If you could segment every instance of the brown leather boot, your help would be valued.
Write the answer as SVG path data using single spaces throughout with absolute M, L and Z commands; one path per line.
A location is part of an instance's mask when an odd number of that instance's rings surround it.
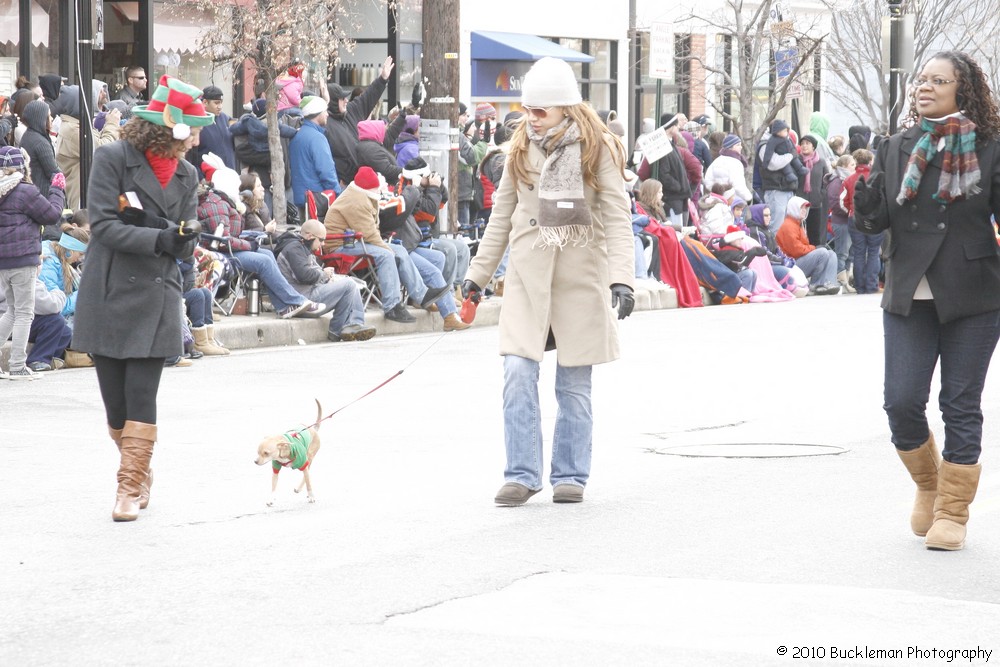
M 117 475 L 118 483 L 116 502 L 112 516 L 114 521 L 133 521 L 138 517 L 140 506 L 140 494 L 149 474 L 149 465 L 156 436 L 157 429 L 155 425 L 132 421 L 126 421 L 122 430 L 120 467 Z
M 122 429 L 115 429 L 108 425 L 108 430 L 109 434 L 112 438 L 120 453 L 121 449 Z
M 899 457 L 910 474 L 917 487 L 915 499 L 910 521 L 913 533 L 918 536 L 925 536 L 930 528 L 934 520 L 934 503 L 937 496 L 938 480 L 938 469 L 941 462 L 941 458 L 937 450 L 933 434 L 929 432 L 927 441 L 915 450 L 908 451 L 896 450 Z
M 966 534 L 966 524 L 969 518 L 968 507 L 975 498 L 981 472 L 981 464 L 963 465 L 942 461 L 939 469 L 937 485 L 937 495 L 934 506 L 934 521 L 925 538 L 925 544 L 928 549 L 941 550 L 962 550 Z
M 460 319 L 457 313 L 453 313 L 444 318 L 444 331 L 460 331 L 469 328 L 471 325 L 464 322 Z

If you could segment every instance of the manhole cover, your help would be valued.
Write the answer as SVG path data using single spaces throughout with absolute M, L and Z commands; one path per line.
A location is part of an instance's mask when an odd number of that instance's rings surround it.
M 838 446 L 789 443 L 719 443 L 712 444 L 684 445 L 649 449 L 652 453 L 675 456 L 694 457 L 754 458 L 773 458 L 838 455 L 849 451 Z

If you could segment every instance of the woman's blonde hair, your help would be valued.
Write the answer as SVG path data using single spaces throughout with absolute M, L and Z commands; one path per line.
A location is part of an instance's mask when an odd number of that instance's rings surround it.
M 73 268 L 68 259 L 70 251 L 55 242 L 53 244 L 54 252 L 60 263 L 63 279 L 63 291 L 68 295 L 73 293 L 78 284 L 78 272 Z M 60 226 L 64 233 L 85 244 L 89 244 L 90 240 L 90 234 L 84 229 L 67 225 Z
M 5 167 L 1 170 L 4 176 L 8 176 L 15 173 L 20 173 L 23 177 L 21 183 L 32 183 L 30 176 L 30 170 L 26 169 L 10 167 Z
M 597 175 L 601 167 L 602 148 L 606 147 L 624 180 L 624 160 L 625 150 L 619 138 L 611 132 L 593 109 L 584 102 L 573 106 L 563 107 L 564 111 L 571 121 L 577 124 L 580 130 L 583 174 L 585 183 L 595 189 L 599 189 Z M 527 182 L 527 158 L 529 145 L 531 141 L 528 134 L 529 123 L 525 121 L 518 124 L 510 141 L 510 149 L 504 170 L 513 176 L 516 185 Z M 562 138 L 565 129 L 552 138 L 554 144 Z

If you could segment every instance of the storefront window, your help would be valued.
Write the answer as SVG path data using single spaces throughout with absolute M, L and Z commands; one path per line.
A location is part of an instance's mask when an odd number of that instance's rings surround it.
M 37 81 L 40 74 L 60 74 L 67 77 L 68 73 L 60 72 L 59 50 L 63 37 L 60 32 L 60 11 L 64 3 L 54 2 L 43 5 L 32 3 L 31 29 L 32 33 L 32 54 L 31 58 L 32 70 L 30 77 L 33 81 Z M 15 12 L 14 19 L 16 26 L 17 16 Z
M 610 80 L 614 78 L 611 69 L 611 50 L 610 43 L 606 40 L 590 40 L 589 45 L 588 54 L 594 57 L 595 61 L 589 65 L 591 80 Z

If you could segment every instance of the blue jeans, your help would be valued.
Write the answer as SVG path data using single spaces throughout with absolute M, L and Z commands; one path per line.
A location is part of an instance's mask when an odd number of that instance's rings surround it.
M 543 443 L 538 392 L 539 363 L 530 359 L 507 354 L 504 358 L 504 380 L 503 401 L 506 456 L 505 481 L 519 483 L 533 490 L 542 489 Z M 591 366 L 565 367 L 557 364 L 555 390 L 558 407 L 553 439 L 550 480 L 553 487 L 566 483 L 584 487 L 589 479 L 591 464 L 593 421 L 591 402 Z
M 810 287 L 837 285 L 836 274 L 837 261 L 835 253 L 827 247 L 818 247 L 812 251 L 800 257 L 795 259 L 796 264 L 808 278 Z
M 634 277 L 637 279 L 645 279 L 649 276 L 649 271 L 645 256 L 645 247 L 640 236 L 634 235 Z
M 945 426 L 943 458 L 952 463 L 966 465 L 977 463 L 981 452 L 982 422 L 981 398 L 990 361 L 1000 335 L 1000 310 L 966 317 L 944 324 L 939 322 L 934 300 L 915 300 L 909 317 L 883 312 L 885 357 L 884 407 L 895 447 L 904 451 L 916 449 L 927 440 L 929 432 L 926 411 L 934 369 L 939 358 L 941 364 L 939 403 Z
M 289 306 L 302 304 L 304 300 L 303 296 L 294 290 L 280 272 L 273 254 L 270 250 L 262 248 L 255 251 L 241 251 L 233 253 L 234 261 L 240 269 L 256 274 L 263 284 L 276 311 L 280 311 Z
M 878 292 L 878 276 L 880 268 L 880 253 L 884 232 L 874 235 L 865 234 L 857 230 L 852 218 L 848 224 L 850 234 L 852 242 L 851 251 L 856 292 L 861 294 Z
M 442 272 L 446 280 L 454 287 L 460 287 L 466 276 L 471 258 L 470 248 L 464 237 L 452 238 L 442 236 L 434 239 L 432 243 L 432 248 L 445 254 L 446 262 Z
M 31 350 L 26 359 L 25 363 L 29 365 L 34 362 L 40 362 L 50 363 L 54 357 L 62 357 L 66 349 L 70 345 L 72 338 L 72 330 L 68 325 L 64 317 L 59 313 L 43 315 L 35 315 L 31 325 L 28 341 L 33 344 Z
M 21 371 L 25 366 L 31 326 L 34 317 L 35 285 L 38 268 L 34 265 L 18 268 L 0 269 L 0 290 L 4 291 L 7 311 L 0 317 L 0 346 L 11 336 L 9 367 L 11 371 Z
M 305 296 L 315 302 L 334 307 L 333 313 L 328 330 L 330 334 L 339 335 L 342 329 L 349 324 L 364 325 L 364 308 L 359 288 L 351 278 L 337 277 L 325 283 L 318 283 L 314 285 L 306 292 Z
M 405 250 L 400 246 L 391 245 L 387 248 L 367 243 L 364 248 L 359 244 L 337 248 L 336 252 L 356 256 L 367 254 L 374 258 L 376 275 L 379 285 L 382 305 L 385 312 L 392 310 L 401 300 L 401 276 L 394 248 L 399 247 L 405 256 Z
M 788 202 L 793 197 L 795 192 L 778 190 L 769 190 L 764 193 L 764 203 L 767 205 L 771 212 L 772 225 L 776 232 L 783 222 L 785 218 L 785 214 Z
M 509 245 L 508 245 L 495 272 L 493 277 L 495 280 L 504 277 L 507 271 L 509 260 Z
M 207 288 L 193 288 L 183 294 L 186 310 L 186 314 L 190 318 L 192 327 L 198 328 L 207 324 L 214 324 L 212 313 L 212 292 Z
M 832 223 L 833 231 L 833 249 L 837 257 L 837 273 L 847 270 L 847 261 L 852 243 L 852 238 L 848 228 L 850 226 L 846 223 L 842 224 Z
M 420 302 L 426 293 L 426 288 L 438 288 L 448 285 L 440 269 L 444 266 L 445 259 L 443 253 L 427 248 L 417 248 L 409 255 L 420 277 L 425 288 L 419 297 L 411 295 L 415 301 Z M 443 319 L 456 312 L 454 296 L 451 292 L 447 292 L 435 302 Z

